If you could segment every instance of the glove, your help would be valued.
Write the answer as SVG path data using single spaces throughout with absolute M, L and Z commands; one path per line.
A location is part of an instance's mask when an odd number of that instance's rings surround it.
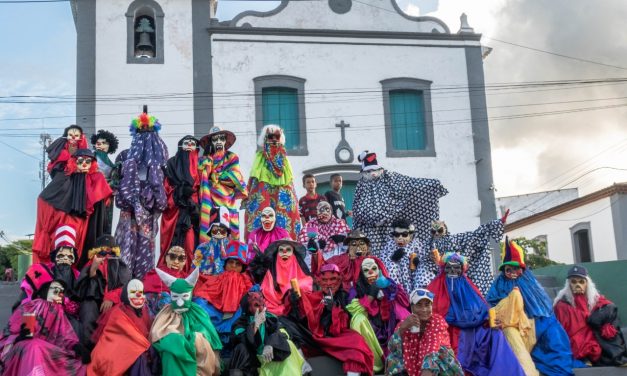
M 402 248 L 399 248 L 392 254 L 391 259 L 392 261 L 396 262 L 400 261 L 403 256 L 404 256 L 406 252 L 404 248 L 400 247 Z
M 342 244 L 347 236 L 339 234 L 338 235 L 334 235 L 330 236 L 330 239 L 334 241 L 337 244 Z
M 376 286 L 381 289 L 384 289 L 390 286 L 390 280 L 382 275 L 375 281 Z
M 375 299 L 376 299 L 380 290 L 380 289 L 375 283 L 368 286 L 367 295 L 372 297 Z
M 618 332 L 616 328 L 610 323 L 605 323 L 601 328 L 600 333 L 603 338 L 608 340 L 614 338 L 617 334 Z
M 89 364 L 91 361 L 90 351 L 85 347 L 79 343 L 78 343 L 72 347 L 76 355 L 76 357 L 80 358 L 82 363 L 85 364 Z
M 262 357 L 265 362 L 271 362 L 273 358 L 273 347 L 269 345 L 265 345 L 262 352 Z
M 316 239 L 310 238 L 307 244 L 307 250 L 312 253 L 317 253 L 318 251 L 319 250 L 318 245 L 315 240 Z
M 266 319 L 266 309 L 264 308 L 261 312 L 258 308 L 254 316 L 254 324 L 256 328 L 260 328 L 263 323 L 265 323 Z
M 333 305 L 333 296 L 331 295 L 324 295 L 322 301 L 322 302 L 326 307 L 327 309 L 331 310 Z
M 325 240 L 324 239 L 321 239 L 318 241 L 319 249 L 322 250 L 325 248 L 327 244 Z
M 25 323 L 22 323 L 20 327 L 20 331 L 18 335 L 15 340 L 16 343 L 21 341 L 24 340 L 32 339 L 31 333 L 29 329 L 27 328 Z

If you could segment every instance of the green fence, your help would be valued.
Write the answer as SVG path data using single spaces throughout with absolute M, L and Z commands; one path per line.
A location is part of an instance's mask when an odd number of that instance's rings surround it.
M 599 292 L 615 303 L 618 307 L 621 320 L 623 327 L 627 326 L 627 260 L 616 261 L 585 263 L 580 264 L 586 267 Z M 573 265 L 556 265 L 533 270 L 534 274 L 539 275 L 551 276 L 555 277 L 560 285 L 563 285 L 568 271 Z

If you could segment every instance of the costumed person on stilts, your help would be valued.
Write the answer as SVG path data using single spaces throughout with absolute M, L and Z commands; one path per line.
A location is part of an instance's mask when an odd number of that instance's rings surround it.
M 98 170 L 104 175 L 107 182 L 112 190 L 114 195 L 116 194 L 119 182 L 119 171 L 116 170 L 120 167 L 110 159 L 109 155 L 114 154 L 117 150 L 119 142 L 116 136 L 112 133 L 106 130 L 100 130 L 91 136 L 91 143 L 94 150 L 94 154 L 98 163 Z M 113 208 L 113 200 L 106 205 L 106 217 L 104 227 L 104 234 L 112 234 Z
M 63 135 L 58 138 L 47 147 L 46 151 L 48 155 L 49 162 L 47 167 L 47 171 L 52 179 L 57 172 L 62 172 L 65 170 L 65 166 L 70 157 L 74 155 L 77 150 L 82 149 L 88 149 L 88 143 L 81 127 L 77 125 L 70 125 L 64 129 Z

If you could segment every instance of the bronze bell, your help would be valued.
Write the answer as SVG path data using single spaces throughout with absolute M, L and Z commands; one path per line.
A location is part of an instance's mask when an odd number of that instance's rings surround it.
M 151 41 L 151 33 L 154 33 L 154 29 L 151 25 L 149 18 L 143 18 L 139 20 L 139 24 L 135 31 L 139 33 L 139 39 L 136 48 L 141 56 L 146 56 L 150 57 L 154 56 L 154 47 Z
M 139 34 L 139 41 L 137 45 L 136 46 L 137 49 L 142 50 L 148 50 L 153 51 L 154 47 L 151 42 L 150 34 L 146 32 L 143 32 Z

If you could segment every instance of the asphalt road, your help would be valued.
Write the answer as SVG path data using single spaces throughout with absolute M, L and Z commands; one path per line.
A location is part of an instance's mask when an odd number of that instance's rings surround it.
M 4 329 L 6 325 L 11 314 L 11 308 L 14 303 L 18 297 L 19 293 L 19 286 L 17 282 L 15 283 L 0 283 L 0 330 Z

